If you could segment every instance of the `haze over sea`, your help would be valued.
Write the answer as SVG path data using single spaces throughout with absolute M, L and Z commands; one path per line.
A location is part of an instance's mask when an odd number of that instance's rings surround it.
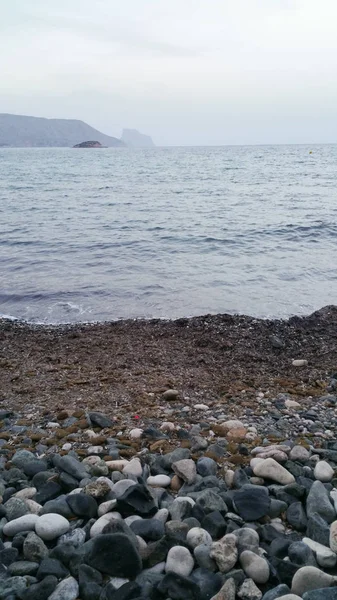
M 260 317 L 284 317 L 295 314 L 307 314 L 325 305 L 337 303 L 337 145 L 263 146 L 88 150 L 48 148 L 32 149 L 0 149 L 0 314 L 35 322 L 54 323 L 113 320 L 120 318 L 156 317 L 169 318 L 223 312 L 248 314 Z

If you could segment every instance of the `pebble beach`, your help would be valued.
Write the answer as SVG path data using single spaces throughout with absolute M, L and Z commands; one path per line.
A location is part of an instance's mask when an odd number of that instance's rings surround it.
M 307 317 L 293 317 L 287 320 L 267 320 L 235 315 L 212 315 L 175 320 L 130 321 L 62 326 L 38 326 L 0 318 L 0 600 L 126 600 L 131 599 L 190 600 L 324 600 L 337 598 L 337 307 L 328 306 Z

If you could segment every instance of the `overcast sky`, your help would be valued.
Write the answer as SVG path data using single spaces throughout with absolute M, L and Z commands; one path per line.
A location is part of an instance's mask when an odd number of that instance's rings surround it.
M 158 145 L 172 145 L 337 142 L 337 0 L 0 0 L 0 112 L 49 117 L 82 119 L 107 134 L 120 135 L 123 127 L 136 128 L 151 135 Z

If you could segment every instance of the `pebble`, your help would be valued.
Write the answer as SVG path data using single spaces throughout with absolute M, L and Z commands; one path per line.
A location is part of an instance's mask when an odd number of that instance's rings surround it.
M 334 394 L 301 398 L 295 406 L 287 393 L 274 397 L 266 390 L 252 392 L 248 389 L 225 404 L 213 401 L 198 408 L 189 397 L 178 403 L 160 406 L 162 422 L 149 422 L 148 416 L 141 417 L 142 438 L 131 435 L 133 425 L 120 423 L 120 432 L 96 432 L 110 418 L 98 413 L 95 431 L 86 430 L 83 416 L 76 418 L 69 412 L 56 431 L 61 434 L 80 420 L 84 425 L 71 434 L 71 446 L 59 443 L 49 446 L 29 441 L 29 450 L 15 450 L 15 443 L 6 444 L 12 433 L 24 439 L 29 434 L 14 428 L 0 443 L 4 450 L 0 458 L 0 598 L 20 597 L 24 600 L 60 600 L 90 600 L 155 596 L 200 600 L 274 600 L 283 596 L 287 600 L 329 600 L 337 562 L 337 492 L 334 487 L 337 462 L 337 442 L 334 437 L 337 423 L 337 399 Z M 37 534 L 44 518 L 49 525 L 56 519 L 64 524 L 64 534 L 54 528 L 44 540 Z M 8 432 L 12 417 L 6 417 L 0 425 L 0 432 Z M 38 425 L 43 432 L 47 421 L 56 421 L 50 412 Z M 239 413 L 240 419 L 230 417 Z
M 54 513 L 50 513 L 45 515 L 39 516 L 36 522 L 35 527 L 35 532 L 41 539 L 45 541 L 49 541 L 53 540 L 68 531 L 70 527 L 69 521 L 61 515 Z
M 246 550 L 241 553 L 240 558 L 240 563 L 244 571 L 248 577 L 252 578 L 255 583 L 264 584 L 268 581 L 270 573 L 268 562 L 263 558 L 257 555 L 253 552 L 249 550 Z
M 162 487 L 164 488 L 170 486 L 171 482 L 171 478 L 169 476 L 165 475 L 156 475 L 154 476 L 148 477 L 146 482 L 148 486 L 155 487 Z
M 123 474 L 129 475 L 133 475 L 135 477 L 141 477 L 143 471 L 141 462 L 139 458 L 133 458 L 122 470 Z
M 132 439 L 140 439 L 142 436 L 144 430 L 140 428 L 135 428 L 131 430 L 129 434 L 131 440 Z
M 308 461 L 310 457 L 310 452 L 304 447 L 299 445 L 295 445 L 290 451 L 289 458 L 293 461 L 303 462 L 304 463 Z
M 324 483 L 330 482 L 332 479 L 334 475 L 334 471 L 327 461 L 320 461 L 316 463 L 314 470 L 314 475 L 315 479 L 320 481 Z
M 191 574 L 194 566 L 194 560 L 191 554 L 188 549 L 182 546 L 174 546 L 168 551 L 165 567 L 165 572 L 167 573 L 172 572 L 182 576 L 187 577 Z
M 77 600 L 79 593 L 79 588 L 77 580 L 73 577 L 68 577 L 60 582 L 57 586 L 53 593 L 48 597 L 48 600 Z
M 237 561 L 238 557 L 238 551 L 236 543 L 236 536 L 230 533 L 221 538 L 219 541 L 212 543 L 210 554 L 210 558 L 214 559 L 219 569 L 223 573 L 228 573 L 235 565 Z
M 329 541 L 330 549 L 335 553 L 337 553 L 337 520 L 336 520 L 332 522 L 330 526 L 330 536 Z
M 175 473 L 184 481 L 188 484 L 192 484 L 195 482 L 197 475 L 196 465 L 194 461 L 190 459 L 182 459 L 172 464 L 172 468 Z
M 186 540 L 189 546 L 193 549 L 202 544 L 205 545 L 212 545 L 212 538 L 208 532 L 204 529 L 200 527 L 193 527 L 188 531 L 187 535 Z
M 177 390 L 171 389 L 169 389 L 165 391 L 162 396 L 164 400 L 169 401 L 174 401 L 178 399 L 179 393 Z
M 252 466 L 255 475 L 264 479 L 269 479 L 277 482 L 283 485 L 287 485 L 295 482 L 295 477 L 288 471 L 276 461 L 272 458 L 268 458 L 264 460 L 260 459 L 257 463 L 252 463 L 256 466 Z
M 19 533 L 23 531 L 30 531 L 35 530 L 36 521 L 40 518 L 34 514 L 27 514 L 11 521 L 5 524 L 3 528 L 3 533 L 7 536 L 12 537 Z
M 257 587 L 255 583 L 252 579 L 248 578 L 243 583 L 239 589 L 237 594 L 240 599 L 243 600 L 259 600 L 262 598 L 262 594 L 261 590 Z
M 304 593 L 311 590 L 330 587 L 334 582 L 334 577 L 326 573 L 315 567 L 311 566 L 305 566 L 296 571 L 293 578 L 292 583 L 291 591 L 295 594 L 302 597 Z
M 310 539 L 311 538 L 304 537 L 302 541 L 311 548 L 315 554 L 318 565 L 323 568 L 328 568 L 328 569 L 332 568 L 336 565 L 337 561 L 337 557 L 336 553 L 329 548 L 321 544 Z

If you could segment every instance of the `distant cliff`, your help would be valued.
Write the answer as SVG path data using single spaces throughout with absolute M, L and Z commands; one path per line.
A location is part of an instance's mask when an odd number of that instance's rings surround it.
M 53 119 L 7 114 L 0 114 L 0 146 L 17 147 L 72 147 L 84 140 L 96 140 L 104 146 L 111 147 L 125 147 L 124 141 L 106 135 L 98 131 L 82 121 L 77 120 L 59 119 Z
M 139 147 L 154 147 L 155 145 L 152 140 L 150 136 L 142 134 L 134 129 L 123 129 L 122 140 L 127 146 L 136 148 Z

